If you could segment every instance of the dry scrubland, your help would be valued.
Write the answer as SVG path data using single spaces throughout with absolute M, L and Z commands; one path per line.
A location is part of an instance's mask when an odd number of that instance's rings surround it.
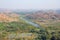
M 46 11 L 48 12 L 43 11 L 39 11 L 33 12 L 30 14 L 29 13 L 23 14 L 22 13 L 20 14 L 13 12 L 9 12 L 5 11 L 7 12 L 0 12 L 0 40 L 41 40 L 42 39 L 41 36 L 45 36 L 46 38 L 46 40 L 50 40 L 53 35 L 54 37 L 55 35 L 56 39 L 60 37 L 60 14 L 59 14 L 54 11 L 50 12 L 52 11 Z M 35 23 L 39 25 L 39 27 L 35 27 L 32 25 L 21 19 L 20 20 L 21 17 L 25 19 Z

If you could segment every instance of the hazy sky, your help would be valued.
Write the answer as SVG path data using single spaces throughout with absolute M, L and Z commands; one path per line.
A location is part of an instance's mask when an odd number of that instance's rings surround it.
M 13 9 L 60 9 L 60 0 L 0 0 L 0 8 Z

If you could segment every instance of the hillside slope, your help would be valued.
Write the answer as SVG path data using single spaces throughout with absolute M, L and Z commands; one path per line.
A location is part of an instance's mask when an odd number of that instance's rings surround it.
M 9 14 L 11 13 L 9 12 L 10 13 L 5 12 L 1 12 L 3 13 L 0 13 L 0 22 L 7 22 L 16 21 L 20 20 L 18 18 L 18 15 L 14 13 Z

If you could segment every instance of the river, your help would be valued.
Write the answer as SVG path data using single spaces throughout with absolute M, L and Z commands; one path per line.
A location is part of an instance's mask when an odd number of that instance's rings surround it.
M 22 17 L 19 18 L 21 19 L 34 26 L 35 27 L 39 27 L 41 26 L 37 24 L 26 19 Z

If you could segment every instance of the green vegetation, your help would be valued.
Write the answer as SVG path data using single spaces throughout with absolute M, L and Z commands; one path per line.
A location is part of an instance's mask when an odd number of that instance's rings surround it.
M 33 25 L 31 25 L 20 19 L 20 21 L 19 22 L 15 22 L 13 21 L 13 22 L 0 22 L 0 40 L 10 40 L 5 37 L 8 37 L 8 35 L 10 35 L 10 34 L 16 34 L 17 37 L 17 34 L 20 34 L 20 33 L 26 33 L 27 34 L 27 33 L 29 34 L 29 33 L 32 33 L 32 36 L 30 36 L 30 39 L 28 35 L 26 38 L 15 38 L 15 40 L 26 40 L 27 39 L 27 40 L 41 40 L 43 38 L 47 40 L 51 39 L 52 36 L 55 36 L 56 37 L 56 39 L 60 37 L 60 28 L 58 26 L 60 26 L 60 23 L 56 23 L 52 25 L 51 23 L 49 26 L 45 28 L 44 26 L 43 29 L 35 27 Z M 33 38 L 31 39 L 31 37 Z M 57 26 L 57 27 L 56 26 Z M 10 39 L 11 40 L 11 39 Z M 13 40 L 13 39 L 12 39 Z
M 43 18 L 40 18 L 41 17 L 37 18 L 37 15 L 36 18 L 34 16 L 32 17 L 32 16 L 26 17 L 24 16 L 26 14 L 20 15 L 19 17 L 17 17 L 18 21 L 11 21 L 11 22 L 9 21 L 9 22 L 6 21 L 6 22 L 4 22 L 2 21 L 2 22 L 0 22 L 0 40 L 44 40 L 45 39 L 45 40 L 51 40 L 54 37 L 54 39 L 56 39 L 56 40 L 60 40 L 60 21 L 59 20 L 49 20 L 49 19 L 46 20 L 46 19 Z M 35 25 L 32 25 L 34 23 L 39 25 L 39 27 L 35 27 Z M 20 18 L 23 18 L 23 19 L 20 19 Z M 32 23 L 30 23 L 30 20 Z M 25 21 L 24 19 L 26 19 Z M 28 20 L 27 22 L 26 20 Z M 8 17 L 8 18 L 10 18 Z M 31 17 L 31 18 L 30 17 Z M 32 19 L 31 19 L 32 18 Z M 37 19 L 36 18 L 37 18 Z M 11 19 L 10 20 L 11 20 Z M 36 20 L 35 20 L 36 19 Z M 28 22 L 29 22 L 29 23 Z M 29 24 L 30 23 L 30 24 Z
M 7 37 L 10 34 L 14 33 L 14 34 L 17 34 L 17 33 L 32 33 L 32 32 L 30 32 L 31 30 L 36 30 L 36 29 L 39 29 L 27 23 L 26 22 L 20 19 L 20 21 L 19 22 L 0 22 L 0 40 L 5 40 L 5 37 Z M 9 40 L 6 38 L 6 40 Z M 16 40 L 19 40 L 19 39 L 16 39 Z M 33 34 L 34 34 L 34 33 Z

